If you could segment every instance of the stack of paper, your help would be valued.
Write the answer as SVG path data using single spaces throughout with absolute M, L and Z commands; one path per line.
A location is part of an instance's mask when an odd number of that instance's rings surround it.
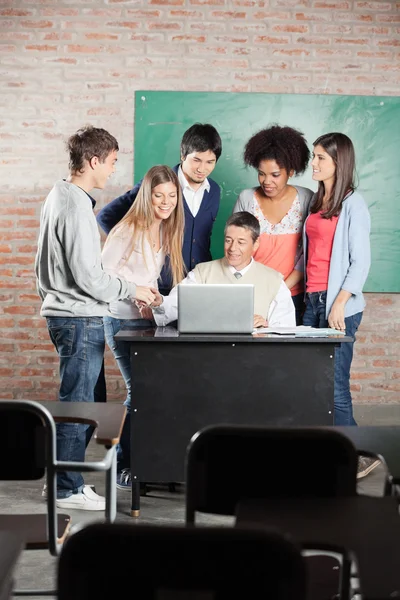
M 253 333 L 266 333 L 270 334 L 286 336 L 307 337 L 325 337 L 341 335 L 345 335 L 345 332 L 331 328 L 315 328 L 308 326 L 299 326 L 295 327 L 273 327 L 261 328 L 255 329 Z

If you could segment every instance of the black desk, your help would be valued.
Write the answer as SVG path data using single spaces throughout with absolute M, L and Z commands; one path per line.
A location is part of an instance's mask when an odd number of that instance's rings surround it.
M 185 480 L 184 461 L 187 446 L 192 436 L 203 427 L 219 423 L 289 426 L 333 425 L 334 348 L 337 343 L 353 341 L 350 337 L 318 338 L 273 337 L 266 335 L 180 335 L 175 328 L 168 327 L 144 330 L 121 330 L 115 338 L 131 343 L 132 395 L 132 422 L 131 465 L 133 482 L 181 482 Z M 132 515 L 137 516 L 139 508 L 138 484 L 132 486 Z
M 0 600 L 7 600 L 12 597 L 13 577 L 13 572 L 19 557 L 24 548 L 25 544 L 23 538 L 8 531 L 0 531 Z
M 400 597 L 400 520 L 397 501 L 392 497 L 375 498 L 363 496 L 327 499 L 303 499 L 295 498 L 287 500 L 281 499 L 272 502 L 266 499 L 261 501 L 253 500 L 242 501 L 237 508 L 237 525 L 255 524 L 270 527 L 289 534 L 305 548 L 324 548 L 328 547 L 343 548 L 353 552 L 358 564 L 361 592 L 365 600 L 380 600 Z

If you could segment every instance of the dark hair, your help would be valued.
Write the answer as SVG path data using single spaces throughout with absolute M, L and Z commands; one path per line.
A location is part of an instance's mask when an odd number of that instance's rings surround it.
M 285 169 L 288 174 L 293 170 L 296 174 L 300 174 L 304 172 L 309 162 L 310 153 L 303 133 L 293 128 L 285 126 L 274 125 L 260 131 L 250 138 L 245 147 L 244 154 L 244 162 L 257 170 L 261 161 L 266 160 L 275 160 L 279 167 Z
M 323 218 L 329 219 L 333 216 L 338 216 L 341 210 L 342 204 L 347 195 L 355 190 L 354 176 L 355 170 L 355 154 L 353 144 L 349 137 L 342 133 L 335 132 L 322 135 L 315 140 L 313 146 L 321 145 L 333 160 L 336 168 L 335 175 L 335 180 L 328 203 L 328 209 L 322 214 Z M 313 213 L 319 212 L 323 207 L 323 200 L 325 192 L 325 187 L 323 182 L 319 182 L 316 198 L 311 209 Z
M 221 139 L 216 129 L 211 124 L 206 124 L 194 123 L 184 134 L 181 143 L 181 156 L 185 159 L 188 154 L 195 152 L 205 152 L 209 150 L 214 153 L 216 157 L 217 162 L 222 152 L 222 144 Z
M 67 140 L 67 149 L 69 153 L 69 168 L 71 173 L 82 172 L 84 168 L 84 162 L 89 161 L 95 156 L 99 158 L 100 162 L 104 162 L 107 157 L 111 152 L 119 150 L 118 142 L 112 135 L 105 130 L 88 125 L 80 129 Z
M 252 236 L 253 244 L 259 238 L 260 234 L 260 225 L 258 220 L 255 216 L 250 213 L 246 211 L 240 211 L 232 214 L 228 219 L 225 226 L 224 233 L 226 235 L 227 227 L 232 226 L 241 227 L 250 231 Z

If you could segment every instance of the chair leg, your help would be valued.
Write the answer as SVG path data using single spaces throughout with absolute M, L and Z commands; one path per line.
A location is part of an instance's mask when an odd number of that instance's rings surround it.
M 115 521 L 117 509 L 116 506 L 117 501 L 116 488 L 116 477 L 117 473 L 116 458 L 116 450 L 114 447 L 113 452 L 113 456 L 112 460 L 111 467 L 106 473 L 106 506 L 105 515 L 106 521 L 111 523 Z
M 134 482 L 132 479 L 132 495 L 131 512 L 131 516 L 135 518 L 140 516 L 140 482 L 136 480 Z

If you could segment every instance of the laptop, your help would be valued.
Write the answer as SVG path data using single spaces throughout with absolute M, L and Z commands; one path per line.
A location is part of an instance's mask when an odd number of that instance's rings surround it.
M 179 284 L 178 289 L 178 333 L 221 334 L 249 334 L 253 332 L 254 312 L 254 285 L 244 284 L 239 285 L 225 284 Z

